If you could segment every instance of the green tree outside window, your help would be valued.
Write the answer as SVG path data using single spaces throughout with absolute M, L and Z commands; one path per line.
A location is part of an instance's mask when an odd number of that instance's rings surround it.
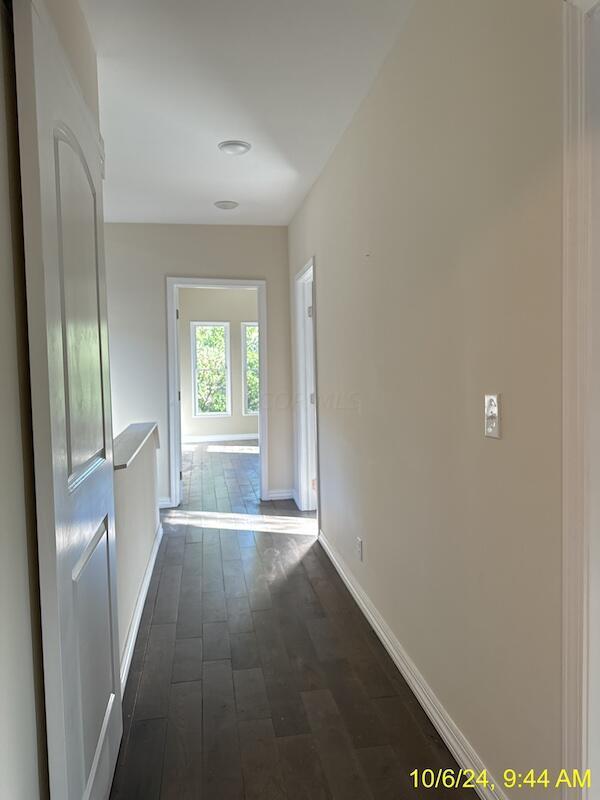
M 219 324 L 196 324 L 195 329 L 196 367 L 195 372 L 195 409 L 197 415 L 225 414 L 229 413 L 228 402 L 228 355 L 227 351 L 228 339 L 225 325 Z
M 244 326 L 245 336 L 244 346 L 245 368 L 245 414 L 258 414 L 259 410 L 260 396 L 259 359 L 259 332 L 258 325 L 254 324 L 247 324 Z

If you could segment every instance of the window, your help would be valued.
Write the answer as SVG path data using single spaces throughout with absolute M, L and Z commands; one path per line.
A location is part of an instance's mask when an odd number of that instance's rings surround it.
M 194 416 L 231 416 L 230 360 L 229 345 L 229 322 L 191 322 L 192 383 Z
M 260 396 L 259 355 L 259 330 L 257 322 L 243 322 L 241 327 L 242 333 L 242 372 L 243 394 L 243 415 L 255 415 L 259 414 Z

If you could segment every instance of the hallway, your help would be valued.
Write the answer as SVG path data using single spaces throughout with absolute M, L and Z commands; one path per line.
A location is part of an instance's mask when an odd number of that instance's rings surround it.
M 596 577 L 600 572 L 600 477 L 593 412 L 600 401 L 600 273 L 600 141 L 600 0 L 348 0 L 227 3 L 205 0 L 5 0 L 0 15 L 0 301 L 3 535 L 0 539 L 0 800 L 467 800 L 513 800 L 519 793 L 556 798 L 571 784 L 570 800 L 582 800 L 600 766 Z
M 456 766 L 453 760 L 314 537 L 196 528 L 192 523 L 172 524 L 164 520 L 165 532 L 150 585 L 124 698 L 124 734 L 111 797 L 115 800 L 150 800 L 157 798 L 227 800 L 231 798 L 315 800 L 329 798 L 390 800 L 419 794 L 410 787 L 409 772 L 415 768 Z M 462 793 L 448 790 L 447 795 L 460 800 Z

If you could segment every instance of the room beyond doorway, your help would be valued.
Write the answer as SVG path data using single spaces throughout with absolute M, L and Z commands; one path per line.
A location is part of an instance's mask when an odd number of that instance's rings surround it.
M 221 515 L 264 515 L 273 524 L 305 516 L 316 521 L 316 513 L 302 514 L 288 492 L 271 490 L 269 485 L 268 456 L 266 286 L 265 281 L 187 278 L 167 278 L 168 345 L 169 363 L 169 444 L 171 505 L 184 513 L 211 515 L 206 527 L 228 527 Z M 259 525 L 258 520 L 249 519 L 246 524 Z M 235 526 L 244 527 L 239 518 Z
M 260 472 L 258 439 L 245 439 L 237 441 L 207 442 L 183 445 L 182 460 L 182 492 L 180 510 L 187 512 L 201 512 L 218 514 L 267 515 L 271 517 L 304 517 L 314 519 L 317 512 L 300 512 L 293 499 L 262 501 L 260 495 Z
M 170 489 L 173 506 L 179 506 L 182 495 L 183 465 L 182 447 L 214 441 L 223 442 L 241 439 L 259 440 L 259 495 L 265 498 L 268 492 L 268 418 L 264 411 L 267 388 L 266 307 L 266 287 L 264 281 L 208 280 L 189 278 L 167 278 L 167 289 L 169 373 Z

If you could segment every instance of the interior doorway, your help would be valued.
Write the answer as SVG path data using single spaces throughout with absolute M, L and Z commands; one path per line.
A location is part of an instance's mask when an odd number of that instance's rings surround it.
M 314 272 L 314 258 L 296 275 L 294 286 L 295 330 L 295 354 L 297 395 L 296 400 L 296 472 L 295 501 L 301 511 L 316 511 L 318 504 L 318 468 L 317 395 L 315 333 L 316 314 Z
M 257 513 L 261 502 L 268 499 L 268 420 L 266 410 L 267 385 L 266 290 L 264 281 L 181 278 L 167 278 L 168 314 L 170 478 L 172 505 L 205 512 Z

